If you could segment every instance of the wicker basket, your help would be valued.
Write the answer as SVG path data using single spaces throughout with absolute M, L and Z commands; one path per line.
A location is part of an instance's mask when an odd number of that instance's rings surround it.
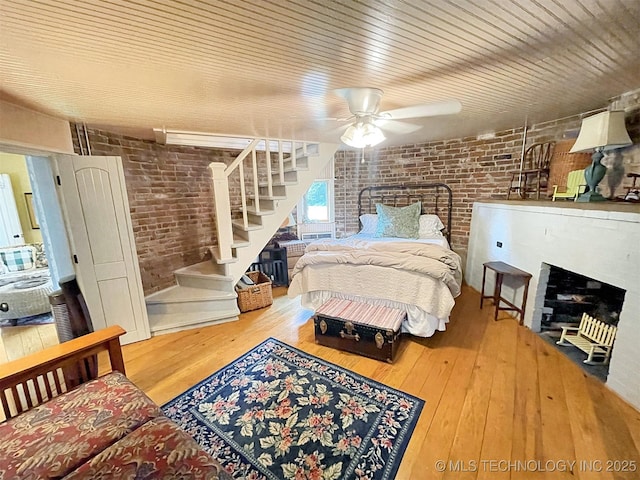
M 270 306 L 273 302 L 272 287 L 272 283 L 270 279 L 261 272 L 257 271 L 247 272 L 247 274 L 256 285 L 246 288 L 240 289 L 236 287 L 236 291 L 238 296 L 238 304 L 239 308 L 242 313 Z

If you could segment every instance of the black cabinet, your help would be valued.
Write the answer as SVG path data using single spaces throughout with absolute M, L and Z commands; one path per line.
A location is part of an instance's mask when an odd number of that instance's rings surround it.
M 278 286 L 288 286 L 288 276 L 287 253 L 286 248 L 277 248 L 265 248 L 259 255 L 257 261 L 252 264 L 249 268 L 250 271 L 259 271 L 263 273 L 271 279 L 273 285 Z

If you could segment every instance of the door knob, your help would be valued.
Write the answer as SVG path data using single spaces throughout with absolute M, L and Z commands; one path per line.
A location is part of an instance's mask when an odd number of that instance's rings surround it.
M 0 311 L 7 312 L 9 311 L 9 306 L 8 304 L 3 302 L 4 303 L 0 303 Z

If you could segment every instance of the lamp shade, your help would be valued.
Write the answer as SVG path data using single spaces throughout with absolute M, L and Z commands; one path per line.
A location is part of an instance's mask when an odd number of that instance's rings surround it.
M 581 152 L 600 148 L 604 150 L 619 148 L 633 144 L 625 127 L 624 111 L 606 111 L 583 119 L 580 131 L 577 139 L 569 153 Z
M 383 133 L 379 127 L 370 123 L 365 123 L 362 130 L 363 134 L 363 140 L 365 144 L 370 146 L 374 146 L 380 143 L 386 139 Z
M 293 213 L 289 213 L 289 215 L 285 218 L 280 226 L 280 228 L 284 228 L 296 226 L 296 221 L 293 215 Z
M 361 124 L 355 124 L 350 126 L 349 126 L 345 132 L 341 137 L 341 141 L 347 145 L 357 148 L 361 148 L 364 147 L 361 128 Z
M 363 148 L 369 146 L 374 146 L 380 143 L 386 139 L 379 127 L 369 122 L 358 122 L 348 127 L 341 137 L 341 141 L 347 145 L 356 148 Z

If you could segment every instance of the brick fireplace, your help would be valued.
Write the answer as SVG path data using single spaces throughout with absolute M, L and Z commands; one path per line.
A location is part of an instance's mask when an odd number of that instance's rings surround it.
M 587 353 L 567 342 L 562 342 L 562 346 L 558 345 L 564 327 L 578 328 L 584 313 L 589 316 L 608 325 L 617 326 L 624 302 L 626 291 L 622 289 L 590 277 L 585 276 L 556 266 L 543 263 L 540 270 L 539 291 L 544 292 L 544 302 L 542 308 L 542 316 L 539 335 L 587 372 L 605 382 L 609 372 L 609 365 L 607 361 L 597 365 L 590 362 L 586 365 Z M 596 358 L 599 362 L 602 357 Z
M 583 312 L 607 324 L 617 326 L 623 305 L 626 292 L 625 290 L 590 277 L 585 276 L 556 266 L 543 263 L 541 267 L 538 288 L 545 292 L 544 303 L 542 308 L 541 331 L 548 330 L 559 331 L 564 326 L 578 326 Z
M 640 210 L 638 206 L 617 204 L 610 202 L 599 204 L 585 204 L 514 201 L 510 202 L 483 202 L 474 204 L 465 277 L 466 283 L 480 291 L 482 279 L 482 263 L 499 259 L 532 274 L 530 291 L 536 293 L 528 296 L 525 325 L 537 332 L 541 330 L 545 306 L 546 287 L 550 270 L 544 264 L 558 267 L 626 291 L 618 322 L 618 331 L 606 385 L 640 410 L 640 295 Z M 511 290 L 505 283 L 502 293 L 516 305 L 521 301 L 522 289 Z

